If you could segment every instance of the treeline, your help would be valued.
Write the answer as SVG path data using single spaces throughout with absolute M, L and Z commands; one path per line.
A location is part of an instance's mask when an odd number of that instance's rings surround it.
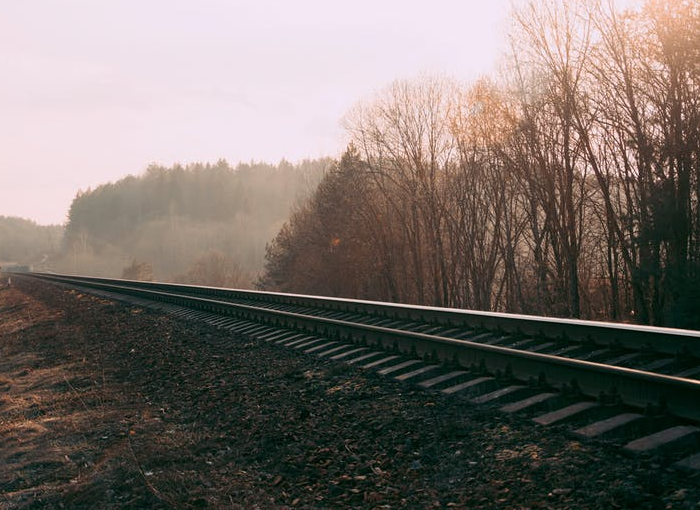
M 283 161 L 276 165 L 260 163 L 240 164 L 233 169 L 224 159 L 214 164 L 175 165 L 169 168 L 153 165 L 142 175 L 128 177 L 78 194 L 71 205 L 65 230 L 62 255 L 55 265 L 61 271 L 108 276 L 196 282 L 192 279 L 203 272 L 202 264 L 225 262 L 227 279 L 218 283 L 222 285 L 233 282 L 248 287 L 262 267 L 265 245 L 288 217 L 293 206 L 304 201 L 314 189 L 331 161 L 322 159 L 293 164 Z
M 57 225 L 41 226 L 30 220 L 14 217 L 0 216 L 0 261 L 5 263 L 12 262 L 24 265 L 32 265 L 39 266 L 60 250 L 63 231 L 63 227 Z
M 515 13 L 511 52 L 499 79 L 485 79 L 467 88 L 440 78 L 395 83 L 373 101 L 358 106 L 345 120 L 352 143 L 309 201 L 295 212 L 268 247 L 266 271 L 258 286 L 266 289 L 559 316 L 606 319 L 695 328 L 700 326 L 700 6 L 692 0 L 650 1 L 639 11 L 617 12 L 608 1 L 533 1 Z

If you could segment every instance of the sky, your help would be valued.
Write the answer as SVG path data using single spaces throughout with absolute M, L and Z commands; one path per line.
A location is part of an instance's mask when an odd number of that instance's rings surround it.
M 272 162 L 339 155 L 347 142 L 340 120 L 356 103 L 368 99 L 395 80 L 435 74 L 468 82 L 494 72 L 505 49 L 511 6 L 521 0 L 344 0 L 0 0 L 0 215 L 26 217 L 42 224 L 64 223 L 75 192 L 144 171 L 149 164 L 212 162 L 225 157 L 232 165 L 253 160 Z

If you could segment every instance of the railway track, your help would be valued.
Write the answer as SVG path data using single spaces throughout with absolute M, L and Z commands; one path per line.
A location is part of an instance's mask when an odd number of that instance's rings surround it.
M 97 291 L 112 297 L 135 299 L 143 304 L 152 303 L 164 310 L 313 354 L 363 367 L 428 389 L 466 397 L 474 403 L 498 406 L 503 412 L 523 414 L 546 426 L 565 424 L 577 435 L 588 438 L 619 438 L 626 451 L 633 453 L 660 453 L 673 456 L 678 467 L 700 470 L 700 332 L 615 324 L 424 307 L 318 297 L 49 274 L 31 274 L 36 278 Z

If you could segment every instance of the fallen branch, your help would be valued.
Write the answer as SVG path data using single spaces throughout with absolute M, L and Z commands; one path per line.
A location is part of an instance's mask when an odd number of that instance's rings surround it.
M 152 484 L 148 480 L 135 454 L 130 437 L 129 431 L 127 431 L 127 442 L 129 450 L 136 466 L 146 486 L 152 494 L 162 501 L 168 504 L 174 508 L 176 508 L 179 506 L 171 499 L 162 493 Z M 190 505 L 186 504 L 187 507 L 194 508 Z

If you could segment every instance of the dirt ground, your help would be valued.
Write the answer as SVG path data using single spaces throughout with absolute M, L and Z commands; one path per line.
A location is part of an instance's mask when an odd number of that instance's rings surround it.
M 700 476 L 671 469 L 663 459 L 626 457 L 614 445 L 577 442 L 562 429 L 537 427 L 526 419 L 467 404 L 462 398 L 429 393 L 364 372 L 196 324 L 27 279 L 16 278 L 13 287 L 0 289 L 0 509 L 163 508 L 470 508 L 538 509 L 555 508 L 700 508 Z

